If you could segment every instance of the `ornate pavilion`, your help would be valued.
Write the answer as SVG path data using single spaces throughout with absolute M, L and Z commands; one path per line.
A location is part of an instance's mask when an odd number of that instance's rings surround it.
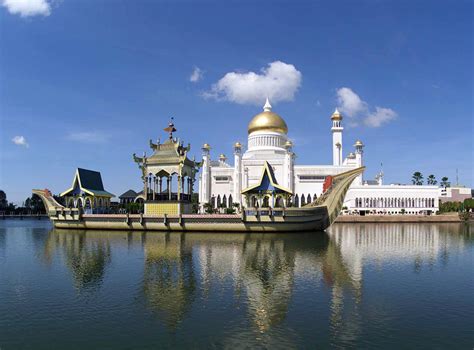
M 79 168 L 77 168 L 71 187 L 67 190 L 61 193 L 60 195 L 64 200 L 65 205 L 70 208 L 81 208 L 87 213 L 104 213 L 110 206 L 110 199 L 115 196 L 111 193 L 106 191 L 104 188 L 100 172 Z
M 262 208 L 271 207 L 285 207 L 290 201 L 292 194 L 290 190 L 278 185 L 277 181 L 274 174 L 273 169 L 269 163 L 265 162 L 260 180 L 258 183 L 243 190 L 242 193 L 245 197 L 247 207 L 264 207 Z
M 197 163 L 193 160 L 188 159 L 187 154 L 191 149 L 190 145 L 184 146 L 182 141 L 172 136 L 177 131 L 171 119 L 167 128 L 164 129 L 169 135 L 168 139 L 162 144 L 159 139 L 155 145 L 150 139 L 150 147 L 153 151 L 152 155 L 147 157 L 145 152 L 142 157 L 138 157 L 133 153 L 133 159 L 138 165 L 142 172 L 143 187 L 143 191 L 135 200 L 144 202 L 144 214 L 149 215 L 178 214 L 186 214 L 192 212 L 191 198 L 193 193 L 193 188 L 196 173 L 200 167 L 200 163 Z

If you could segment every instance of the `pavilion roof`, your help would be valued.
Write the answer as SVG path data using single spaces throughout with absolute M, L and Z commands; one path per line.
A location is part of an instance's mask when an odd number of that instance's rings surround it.
M 263 168 L 261 177 L 259 183 L 242 190 L 242 194 L 249 193 L 257 193 L 261 191 L 273 191 L 279 193 L 283 192 L 285 193 L 292 194 L 291 190 L 287 189 L 282 186 L 278 185 L 273 169 L 269 163 L 265 161 Z
M 61 193 L 61 196 L 64 196 L 72 192 L 77 188 L 90 195 L 95 196 L 115 197 L 115 195 L 105 190 L 103 184 L 100 172 L 81 168 L 77 168 L 73 181 L 71 188 Z
M 135 198 L 138 194 L 138 193 L 131 189 L 130 189 L 118 197 L 121 199 L 124 198 Z

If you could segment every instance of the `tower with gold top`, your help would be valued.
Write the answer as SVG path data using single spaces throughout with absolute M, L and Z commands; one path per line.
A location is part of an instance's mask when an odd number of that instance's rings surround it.
M 332 123 L 332 127 L 331 129 L 332 133 L 333 165 L 337 166 L 341 165 L 343 161 L 342 154 L 342 134 L 343 130 L 342 123 L 342 116 L 337 107 L 331 117 Z
M 163 130 L 168 133 L 168 137 L 166 141 L 162 143 L 158 140 L 155 144 L 150 139 L 150 147 L 153 153 L 148 157 L 145 152 L 141 158 L 133 154 L 133 159 L 138 165 L 141 171 L 141 177 L 143 181 L 143 191 L 137 199 L 144 202 L 144 213 L 147 215 L 161 215 L 165 214 L 176 215 L 188 213 L 192 212 L 191 198 L 193 193 L 193 189 L 196 174 L 201 164 L 189 159 L 187 155 L 190 150 L 190 145 L 184 146 L 183 142 L 172 135 L 177 131 L 172 118 L 167 127 Z

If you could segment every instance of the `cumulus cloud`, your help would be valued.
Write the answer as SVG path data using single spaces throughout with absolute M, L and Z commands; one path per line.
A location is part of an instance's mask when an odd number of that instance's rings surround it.
M 51 12 L 51 6 L 48 0 L 0 0 L 3 6 L 12 14 L 17 14 L 23 17 L 27 17 L 39 15 L 45 16 L 49 16 Z
M 12 138 L 12 142 L 17 145 L 22 146 L 28 148 L 29 146 L 29 144 L 27 142 L 25 137 L 23 136 L 16 136 Z
M 189 81 L 195 83 L 201 80 L 203 77 L 204 72 L 198 67 L 195 67 L 189 78 Z
M 379 127 L 384 124 L 394 119 L 396 119 L 397 115 L 397 113 L 393 110 L 389 108 L 384 108 L 375 106 L 375 111 L 371 113 L 364 119 L 364 123 L 368 126 L 373 127 Z
M 351 88 L 343 87 L 337 90 L 337 99 L 339 106 L 339 110 L 344 114 L 350 117 L 353 117 L 359 113 L 367 111 L 367 103 L 362 100 Z
M 336 96 L 337 94 L 338 109 L 345 115 L 349 116 L 350 118 L 348 126 L 357 126 L 361 122 L 369 127 L 379 127 L 397 118 L 398 114 L 393 109 L 375 106 L 375 110 L 373 110 L 369 104 L 360 98 L 356 92 L 346 86 L 341 88 L 337 89 Z
M 85 132 L 77 132 L 69 134 L 67 137 L 68 140 L 78 142 L 92 144 L 96 144 L 108 142 L 109 136 L 102 133 L 95 131 L 87 131 Z
M 275 61 L 268 64 L 268 66 L 261 69 L 259 73 L 251 72 L 230 72 L 224 75 L 219 81 L 212 85 L 211 89 L 203 94 L 203 97 L 219 100 L 224 100 L 241 104 L 254 104 L 259 105 L 263 103 L 266 97 L 270 98 L 271 102 L 288 101 L 293 100 L 296 93 L 301 85 L 302 76 L 301 72 L 296 69 L 294 65 L 279 61 Z

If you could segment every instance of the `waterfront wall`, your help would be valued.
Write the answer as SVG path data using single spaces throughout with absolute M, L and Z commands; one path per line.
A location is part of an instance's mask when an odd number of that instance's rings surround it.
M 341 215 L 336 219 L 335 223 L 385 223 L 389 222 L 396 223 L 401 223 L 405 222 L 408 223 L 429 222 L 433 223 L 452 222 L 462 222 L 457 213 L 453 215 L 434 215 L 430 216 L 422 215 L 369 215 L 365 216 L 353 215 Z

